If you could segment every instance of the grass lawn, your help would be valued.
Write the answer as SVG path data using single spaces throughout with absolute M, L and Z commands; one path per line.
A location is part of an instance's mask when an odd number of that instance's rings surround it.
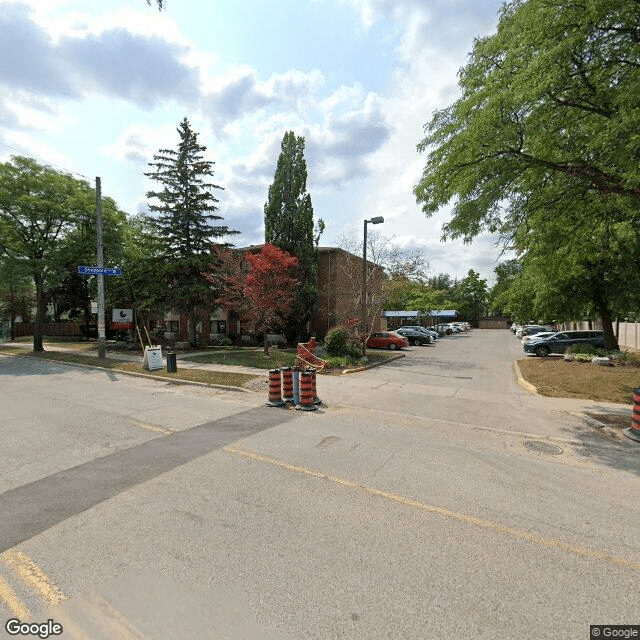
M 546 358 L 530 357 L 517 361 L 521 372 L 525 380 L 535 386 L 541 395 L 555 397 L 581 398 L 614 403 L 632 404 L 633 389 L 640 387 L 640 365 L 617 365 L 613 367 L 594 366 L 589 362 L 566 361 L 561 357 L 550 357 Z
M 293 350 L 270 349 L 270 353 L 269 357 L 265 357 L 262 348 L 249 348 L 239 349 L 225 348 L 227 349 L 211 352 L 203 355 L 185 356 L 184 359 L 193 362 L 197 362 L 205 364 L 220 364 L 251 367 L 261 369 L 270 369 L 279 368 L 285 366 L 294 366 L 296 359 L 296 352 Z
M 179 369 L 174 373 L 167 373 L 163 370 L 149 372 L 138 363 L 119 360 L 112 358 L 100 358 L 73 353 L 47 351 L 35 354 L 30 349 L 17 347 L 9 347 L 0 345 L 0 351 L 28 357 L 33 357 L 41 359 L 82 364 L 118 371 L 150 374 L 177 381 L 183 380 L 236 387 L 243 387 L 246 383 L 259 377 L 251 374 L 228 372 L 220 372 L 197 369 Z

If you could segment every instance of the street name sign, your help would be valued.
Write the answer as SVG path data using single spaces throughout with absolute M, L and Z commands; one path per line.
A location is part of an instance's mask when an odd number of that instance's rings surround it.
M 97 275 L 101 274 L 104 275 L 117 276 L 122 275 L 122 271 L 120 268 L 110 267 L 86 266 L 78 266 L 78 271 L 80 274 L 91 275 Z

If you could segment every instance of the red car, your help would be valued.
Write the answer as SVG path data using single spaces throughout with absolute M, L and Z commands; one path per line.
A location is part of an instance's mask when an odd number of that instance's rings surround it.
M 367 339 L 367 347 L 376 348 L 387 348 L 391 350 L 398 349 L 408 346 L 408 340 L 394 332 L 388 332 L 384 331 L 382 332 L 375 332 Z

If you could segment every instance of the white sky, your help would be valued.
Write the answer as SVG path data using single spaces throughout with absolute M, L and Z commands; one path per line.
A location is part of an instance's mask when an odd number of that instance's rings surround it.
M 263 208 L 286 130 L 305 137 L 309 189 L 316 214 L 327 223 L 320 245 L 331 246 L 345 233 L 362 234 L 363 219 L 382 215 L 386 224 L 374 227 L 400 244 L 422 249 L 433 274 L 446 273 L 461 279 L 472 268 L 492 283 L 499 254 L 492 238 L 483 235 L 470 245 L 440 241 L 442 223 L 449 217 L 446 210 L 427 220 L 412 194 L 426 161 L 415 149 L 434 110 L 450 104 L 457 96 L 457 70 L 464 65 L 475 37 L 495 31 L 500 0 L 244 0 L 232 3 L 212 0 L 170 0 L 162 14 L 142 0 L 0 0 L 0 162 L 21 153 L 89 178 L 101 177 L 103 193 L 115 199 L 123 210 L 133 214 L 144 208 L 146 190 L 154 187 L 143 174 L 157 149 L 178 146 L 177 124 L 186 116 L 207 148 L 206 158 L 216 163 L 215 182 L 226 189 L 216 194 L 225 224 L 242 233 L 231 240 L 238 246 L 263 242 Z

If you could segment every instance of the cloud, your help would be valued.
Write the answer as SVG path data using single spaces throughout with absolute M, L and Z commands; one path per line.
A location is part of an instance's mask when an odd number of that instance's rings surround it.
M 169 99 L 175 99 L 185 103 L 195 99 L 199 93 L 197 70 L 184 64 L 179 58 L 187 51 L 182 46 L 170 43 L 157 36 L 143 37 L 135 35 L 122 28 L 115 28 L 97 35 L 89 35 L 83 38 L 64 39 L 57 48 L 57 52 L 69 70 L 77 87 L 88 87 L 97 92 L 134 102 L 147 108 Z
M 147 108 L 167 99 L 191 101 L 199 94 L 199 80 L 197 70 L 187 65 L 180 59 L 189 52 L 186 47 L 157 36 L 146 36 L 132 33 L 122 27 L 116 27 L 97 33 L 87 31 L 81 36 L 60 35 L 55 42 L 43 27 L 33 20 L 26 4 L 3 4 L 0 19 L 0 84 L 12 90 L 21 90 L 52 97 L 79 98 L 90 91 L 134 102 Z
M 325 78 L 317 69 L 307 73 L 294 69 L 281 73 L 272 74 L 266 81 L 260 82 L 253 67 L 239 67 L 230 71 L 227 75 L 212 82 L 213 87 L 204 98 L 204 109 L 216 129 L 225 128 L 229 131 L 229 125 L 238 120 L 251 117 L 266 110 L 286 110 L 299 111 L 314 98 L 317 88 L 323 84 Z
M 77 97 L 80 92 L 68 78 L 64 71 L 64 62 L 56 53 L 56 46 L 47 33 L 30 19 L 28 6 L 20 4 L 3 4 L 0 13 L 0 84 L 13 90 L 21 90 L 48 95 L 70 97 Z
M 371 170 L 367 159 L 385 144 L 390 138 L 393 129 L 388 123 L 380 100 L 376 94 L 359 95 L 359 104 L 354 105 L 354 92 L 341 89 L 337 92 L 353 107 L 342 114 L 343 101 L 337 100 L 335 95 L 327 99 L 325 107 L 332 109 L 327 114 L 322 125 L 311 127 L 308 139 L 308 152 L 310 161 L 314 164 L 314 184 L 325 187 L 330 186 L 334 189 L 341 189 L 352 180 L 367 176 Z M 334 115 L 334 111 L 341 115 Z

